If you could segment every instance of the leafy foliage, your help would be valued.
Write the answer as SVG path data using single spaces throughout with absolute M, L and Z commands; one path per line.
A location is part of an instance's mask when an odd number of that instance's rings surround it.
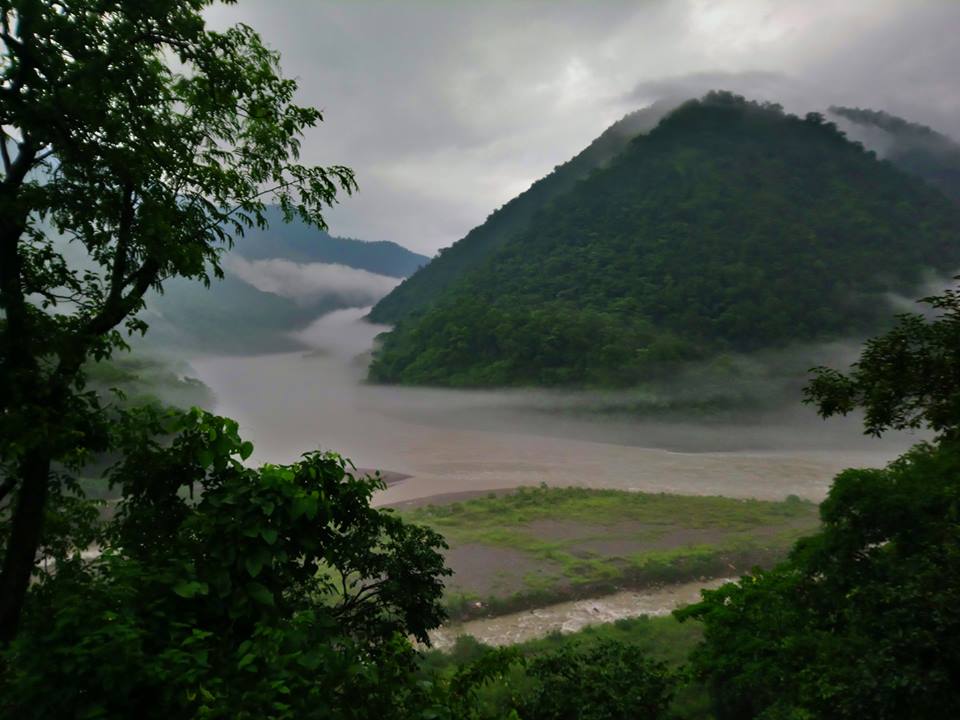
M 253 447 L 239 438 L 235 422 L 196 411 L 172 419 L 135 413 L 123 440 L 127 456 L 111 477 L 124 493 L 115 518 L 100 535 L 101 553 L 85 561 L 76 542 L 30 590 L 23 630 L 5 654 L 0 693 L 3 714 L 20 717 L 357 717 L 392 716 L 392 708 L 415 690 L 406 680 L 416 656 L 405 635 L 426 640 L 426 631 L 442 621 L 443 542 L 439 535 L 369 506 L 371 494 L 383 485 L 378 479 L 354 477 L 347 462 L 335 454 L 310 453 L 294 465 L 250 469 L 241 464 Z M 162 448 L 151 440 L 162 424 L 178 433 L 171 445 Z
M 322 212 L 341 192 L 356 188 L 352 172 L 343 166 L 315 167 L 297 162 L 302 133 L 322 120 L 319 110 L 295 104 L 296 83 L 281 76 L 278 58 L 247 25 L 214 32 L 206 28 L 203 13 L 212 0 L 80 0 L 70 3 L 0 0 L 0 310 L 0 488 L 0 503 L 8 499 L 13 518 L 0 577 L 0 644 L 14 637 L 24 595 L 33 572 L 53 466 L 94 449 L 109 435 L 96 393 L 84 390 L 84 362 L 104 359 L 126 344 L 119 328 L 142 333 L 148 326 L 139 313 L 148 290 L 162 291 L 165 281 L 176 276 L 205 282 L 220 274 L 219 257 L 235 235 L 266 222 L 267 202 L 278 205 L 285 220 L 296 218 L 324 227 Z
M 663 664 L 649 660 L 628 645 L 605 640 L 595 646 L 580 650 L 565 646 L 551 653 L 536 657 L 528 664 L 527 673 L 535 682 L 535 689 L 521 704 L 520 715 L 527 720 L 627 720 L 640 717 L 653 720 L 666 715 L 677 679 Z
M 710 685 L 718 720 L 758 718 L 945 718 L 960 714 L 960 696 L 956 692 L 960 654 L 952 639 L 960 635 L 960 449 L 955 445 L 936 447 L 923 445 L 882 470 L 848 470 L 838 476 L 822 509 L 823 531 L 797 544 L 789 561 L 768 572 L 759 571 L 704 595 L 705 601 L 680 613 L 705 621 L 705 642 L 693 655 L 694 665 Z
M 932 318 L 919 314 L 904 315 L 890 332 L 868 341 L 860 359 L 848 376 L 831 368 L 819 367 L 805 392 L 806 401 L 817 405 L 822 415 L 846 414 L 859 407 L 864 408 L 866 432 L 880 436 L 884 431 L 927 427 L 954 438 L 960 428 L 960 292 L 948 289 L 944 294 L 923 300 L 935 312 Z
M 705 641 L 692 656 L 698 675 L 709 683 L 718 720 L 805 718 L 942 718 L 960 715 L 960 646 L 953 640 L 960 636 L 960 447 L 956 435 L 960 414 L 956 399 L 956 328 L 957 294 L 951 291 L 927 301 L 945 314 L 933 320 L 907 315 L 892 331 L 869 342 L 850 377 L 820 368 L 807 393 L 825 416 L 864 406 L 868 431 L 877 434 L 889 428 L 928 426 L 941 432 L 936 443 L 922 443 L 884 469 L 848 470 L 838 475 L 821 509 L 822 531 L 797 543 L 788 561 L 767 572 L 757 571 L 704 596 L 704 601 L 677 614 L 705 622 Z
M 755 104 L 725 93 L 716 93 L 678 108 L 647 135 L 637 137 L 610 165 L 595 172 L 566 194 L 545 205 L 529 226 L 453 284 L 420 316 L 403 318 L 385 340 L 369 372 L 376 381 L 447 385 L 565 385 L 626 386 L 650 379 L 682 362 L 727 351 L 745 351 L 865 332 L 883 325 L 888 313 L 882 294 L 892 290 L 911 291 L 924 269 L 952 270 L 960 260 L 960 212 L 937 191 L 911 179 L 848 140 L 820 116 L 792 117 L 775 106 Z

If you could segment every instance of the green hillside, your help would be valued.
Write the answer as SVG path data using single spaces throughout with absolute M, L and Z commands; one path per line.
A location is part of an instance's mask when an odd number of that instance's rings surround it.
M 542 209 L 530 225 L 444 291 L 422 316 L 401 321 L 385 339 L 369 371 L 374 381 L 463 386 L 526 385 L 626 386 L 644 381 L 682 361 L 869 332 L 887 322 L 891 313 L 887 292 L 912 293 L 927 271 L 950 272 L 960 264 L 960 211 L 937 190 L 910 177 L 850 140 L 816 113 L 802 119 L 784 114 L 778 106 L 755 104 L 728 93 L 713 93 L 679 108 L 648 134 L 637 137 L 615 160 Z
M 830 108 L 830 113 L 844 119 L 869 132 L 878 133 L 877 141 L 884 146 L 884 156 L 905 171 L 925 179 L 953 200 L 960 202 L 960 145 L 950 138 L 923 125 L 909 122 L 899 117 L 880 111 L 835 106 Z
M 369 316 L 373 322 L 394 323 L 407 316 L 420 312 L 441 295 L 444 289 L 492 255 L 514 235 L 527 227 L 533 215 L 555 198 L 571 190 L 578 182 L 619 154 L 635 135 L 651 130 L 671 107 L 658 103 L 629 114 L 611 126 L 579 154 L 536 182 L 527 190 L 492 213 L 487 220 L 449 248 L 445 248 L 429 263 L 403 282 L 373 308 Z

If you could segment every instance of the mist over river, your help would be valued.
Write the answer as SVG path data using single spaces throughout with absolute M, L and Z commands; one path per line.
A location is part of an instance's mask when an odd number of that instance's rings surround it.
M 879 440 L 862 436 L 858 418 L 822 420 L 798 402 L 795 409 L 748 423 L 683 423 L 606 417 L 567 410 L 592 403 L 596 395 L 539 391 L 471 391 L 376 386 L 364 383 L 366 361 L 376 335 L 387 328 L 362 321 L 367 309 L 352 309 L 325 314 L 297 336 L 313 351 L 249 356 L 204 356 L 189 359 L 198 377 L 216 392 L 216 411 L 239 420 L 243 436 L 256 444 L 252 462 L 289 462 L 313 448 L 336 450 L 362 467 L 402 473 L 411 476 L 378 495 L 377 504 L 395 503 L 439 494 L 482 491 L 545 483 L 638 490 L 780 499 L 792 494 L 813 500 L 822 500 L 834 474 L 845 467 L 882 465 L 918 439 L 907 434 Z

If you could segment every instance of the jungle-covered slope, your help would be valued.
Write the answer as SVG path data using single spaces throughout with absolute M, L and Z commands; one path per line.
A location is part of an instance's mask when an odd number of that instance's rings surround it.
M 490 257 L 514 235 L 527 227 L 532 217 L 548 203 L 572 189 L 576 183 L 617 156 L 636 135 L 650 130 L 676 103 L 660 102 L 629 114 L 612 125 L 579 154 L 533 184 L 530 188 L 495 211 L 484 222 L 450 247 L 444 249 L 428 264 L 422 267 L 381 300 L 371 311 L 368 318 L 377 323 L 394 323 L 405 317 L 421 312 L 441 295 L 443 291 L 466 273 Z
M 712 93 L 673 112 L 648 134 L 637 136 L 617 158 L 544 206 L 525 230 L 512 236 L 490 257 L 473 265 L 420 315 L 402 319 L 384 341 L 369 371 L 374 381 L 457 386 L 539 385 L 622 386 L 640 383 L 684 361 L 871 332 L 890 320 L 889 292 L 911 295 L 930 270 L 947 274 L 960 264 L 960 211 L 936 189 L 904 173 L 848 139 L 818 113 L 802 118 L 784 114 L 778 106 L 752 103 L 728 93 Z

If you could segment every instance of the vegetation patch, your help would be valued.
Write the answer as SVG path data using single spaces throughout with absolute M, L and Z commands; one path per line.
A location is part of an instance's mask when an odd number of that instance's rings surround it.
M 794 497 L 778 502 L 579 488 L 522 488 L 508 495 L 490 495 L 442 505 L 427 505 L 401 512 L 405 518 L 440 532 L 450 545 L 446 560 L 455 573 L 447 586 L 447 602 L 452 618 L 495 615 L 559 601 L 641 587 L 736 575 L 756 565 L 765 566 L 781 558 L 797 538 L 817 528 L 817 505 Z
M 528 660 L 559 652 L 572 651 L 577 652 L 588 651 L 604 643 L 621 643 L 631 649 L 637 656 L 664 663 L 672 670 L 682 669 L 690 653 L 703 638 L 703 625 L 695 621 L 679 622 L 671 616 L 658 617 L 642 616 L 587 627 L 575 633 L 554 632 L 547 636 L 515 645 L 510 648 Z M 425 676 L 450 675 L 460 668 L 479 661 L 491 652 L 491 648 L 470 635 L 461 635 L 448 651 L 432 650 L 422 654 L 421 669 Z M 477 697 L 478 706 L 487 714 L 483 717 L 496 717 L 500 711 L 508 709 L 510 700 L 529 692 L 531 684 L 522 667 L 515 667 L 505 677 L 484 687 Z M 672 717 L 685 720 L 705 719 L 711 717 L 706 689 L 701 682 L 685 678 L 677 688 L 671 708 Z

